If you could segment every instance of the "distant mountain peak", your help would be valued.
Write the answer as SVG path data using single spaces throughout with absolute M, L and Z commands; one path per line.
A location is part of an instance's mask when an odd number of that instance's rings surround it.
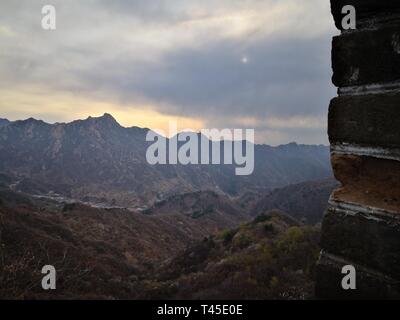
M 112 115 L 108 113 L 104 113 L 103 116 L 99 117 L 99 118 L 111 120 L 116 121 L 115 119 Z
M 104 113 L 102 116 L 96 117 L 89 116 L 87 119 L 89 120 L 91 119 L 100 120 L 111 121 L 115 121 L 116 123 L 116 120 L 112 115 L 108 113 Z
M 31 117 L 24 120 L 19 120 L 15 121 L 16 124 L 25 125 L 47 125 L 47 123 L 42 120 L 39 120 L 32 117 Z
M 112 126 L 116 126 L 120 127 L 120 125 L 117 121 L 112 115 L 108 113 L 104 113 L 102 116 L 96 117 L 89 116 L 85 121 L 92 121 L 98 124 Z

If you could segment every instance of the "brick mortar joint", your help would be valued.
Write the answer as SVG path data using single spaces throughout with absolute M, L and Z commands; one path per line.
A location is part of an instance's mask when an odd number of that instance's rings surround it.
M 360 85 L 352 86 L 338 87 L 338 96 L 356 96 L 363 95 L 393 93 L 400 93 L 400 78 L 398 81 L 375 83 Z
M 382 222 L 392 226 L 400 226 L 400 213 L 379 208 L 375 207 L 368 206 L 356 203 L 339 200 L 335 199 L 331 196 L 328 202 L 328 211 L 330 208 L 340 213 L 347 215 L 355 216 L 364 218 L 368 220 L 373 220 L 377 222 Z
M 354 143 L 342 142 L 336 142 L 330 144 L 331 153 L 332 155 L 336 154 L 341 155 L 352 155 L 370 157 L 380 159 L 391 160 L 396 161 L 400 161 L 400 148 L 393 147 L 393 148 L 384 147 L 373 145 L 359 145 Z

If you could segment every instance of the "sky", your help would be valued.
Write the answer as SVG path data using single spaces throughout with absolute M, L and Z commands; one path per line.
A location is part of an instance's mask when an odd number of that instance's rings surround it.
M 169 120 L 177 121 L 180 129 L 225 128 L 255 128 L 256 142 L 274 145 L 295 142 L 309 144 L 327 144 L 326 126 L 329 100 L 337 94 L 331 82 L 331 69 L 330 56 L 331 38 L 338 33 L 334 27 L 328 0 L 125 0 L 0 0 L 0 117 L 14 120 L 32 117 L 52 123 L 69 121 L 110 113 L 124 126 L 135 126 L 166 130 Z M 42 7 L 51 3 L 56 9 L 57 29 L 50 31 L 41 29 Z

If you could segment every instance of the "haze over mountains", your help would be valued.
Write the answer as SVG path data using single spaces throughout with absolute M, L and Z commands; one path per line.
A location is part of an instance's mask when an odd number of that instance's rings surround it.
M 332 176 L 329 159 L 329 148 L 325 146 L 299 145 L 294 143 L 273 147 L 266 145 L 255 145 L 255 170 L 251 176 L 235 176 L 235 165 L 149 165 L 145 158 L 146 150 L 150 143 L 145 141 L 146 134 L 149 129 L 134 127 L 127 128 L 120 126 L 111 115 L 105 114 L 100 117 L 66 123 L 49 124 L 32 118 L 26 120 L 10 122 L 2 118 L 0 122 L 0 171 L 11 179 L 13 189 L 36 195 L 45 195 L 51 192 L 70 198 L 86 201 L 101 202 L 116 206 L 137 207 L 150 205 L 156 201 L 164 199 L 172 195 L 203 190 L 210 190 L 234 196 L 249 192 L 263 191 L 311 180 L 328 178 Z

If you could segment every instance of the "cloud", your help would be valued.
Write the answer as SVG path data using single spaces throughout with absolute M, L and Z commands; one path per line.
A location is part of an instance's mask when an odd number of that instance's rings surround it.
M 36 115 L 61 114 L 68 108 L 68 117 L 82 114 L 82 102 L 79 109 L 73 107 L 53 110 L 62 103 L 55 103 L 52 111 L 50 99 L 41 107 L 33 103 L 37 100 L 27 88 L 38 87 L 41 97 L 48 92 L 48 97 L 68 95 L 95 105 L 104 103 L 125 116 L 122 122 L 126 122 L 128 111 L 141 109 L 144 114 L 157 114 L 165 118 L 178 117 L 195 121 L 209 127 L 228 127 L 240 125 L 251 125 L 257 128 L 261 141 L 274 144 L 292 141 L 326 143 L 325 122 L 328 101 L 336 93 L 330 82 L 330 39 L 334 31 L 329 10 L 329 3 L 318 0 L 310 0 L 304 3 L 294 0 L 212 0 L 197 1 L 193 0 L 112 1 L 100 0 L 76 1 L 53 0 L 57 13 L 57 30 L 53 32 L 44 31 L 40 28 L 41 6 L 48 2 L 37 0 L 0 3 L 0 39 L 2 46 L 0 53 L 0 86 L 8 92 L 15 90 L 0 106 L 1 116 L 6 117 L 15 103 L 22 100 L 32 106 L 26 106 L 27 116 Z M 30 96 L 14 98 L 28 91 Z

